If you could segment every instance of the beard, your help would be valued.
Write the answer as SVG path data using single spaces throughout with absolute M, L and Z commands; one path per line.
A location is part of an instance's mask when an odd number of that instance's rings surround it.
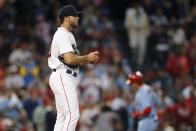
M 75 22 L 71 23 L 72 28 L 77 28 L 78 26 L 78 22 Z

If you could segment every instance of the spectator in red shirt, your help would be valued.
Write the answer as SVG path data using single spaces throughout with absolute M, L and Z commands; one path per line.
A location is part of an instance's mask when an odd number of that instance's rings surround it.
M 185 54 L 185 50 L 182 49 L 184 49 L 183 47 L 181 48 L 180 46 L 179 50 L 176 51 L 176 53 L 172 52 L 169 55 L 166 65 L 166 67 L 169 73 L 174 77 L 180 77 L 188 74 L 190 70 L 190 68 L 188 58 Z

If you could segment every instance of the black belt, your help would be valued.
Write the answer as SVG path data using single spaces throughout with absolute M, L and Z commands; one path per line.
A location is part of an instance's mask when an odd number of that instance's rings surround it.
M 69 74 L 70 74 L 75 77 L 77 77 L 77 73 L 69 69 L 66 69 L 66 73 Z M 53 72 L 56 72 L 57 69 L 52 69 Z M 72 74 L 72 72 L 73 72 L 73 73 Z

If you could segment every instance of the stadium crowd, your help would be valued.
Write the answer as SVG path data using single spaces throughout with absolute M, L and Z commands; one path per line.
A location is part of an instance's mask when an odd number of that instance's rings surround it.
M 136 70 L 144 72 L 145 82 L 151 85 L 159 97 L 159 131 L 192 131 L 196 130 L 196 28 L 196 4 L 194 0 L 142 0 L 138 1 L 130 0 L 118 1 L 106 0 L 69 0 L 65 1 L 47 0 L 0 0 L 0 131 L 52 131 L 56 117 L 54 97 L 48 84 L 48 78 L 51 72 L 48 67 L 47 62 L 48 53 L 53 33 L 57 28 L 58 24 L 57 15 L 58 10 L 62 5 L 69 4 L 73 4 L 80 10 L 85 12 L 80 19 L 80 27 L 74 31 L 78 45 L 82 54 L 95 50 L 99 50 L 101 56 L 99 62 L 95 65 L 89 65 L 81 67 L 80 82 L 78 89 L 78 94 L 80 110 L 80 119 L 77 128 L 78 131 L 134 131 L 134 118 L 131 116 L 133 99 L 134 95 L 131 90 L 131 87 L 125 83 L 128 74 Z

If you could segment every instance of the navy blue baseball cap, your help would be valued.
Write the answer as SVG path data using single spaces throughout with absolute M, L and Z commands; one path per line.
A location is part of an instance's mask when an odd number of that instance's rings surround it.
M 74 6 L 72 5 L 65 5 L 67 6 L 63 6 L 59 11 L 59 14 L 58 15 L 60 19 L 61 20 L 65 18 L 63 17 L 70 16 L 78 16 L 79 14 L 83 14 L 83 12 L 78 12 Z

